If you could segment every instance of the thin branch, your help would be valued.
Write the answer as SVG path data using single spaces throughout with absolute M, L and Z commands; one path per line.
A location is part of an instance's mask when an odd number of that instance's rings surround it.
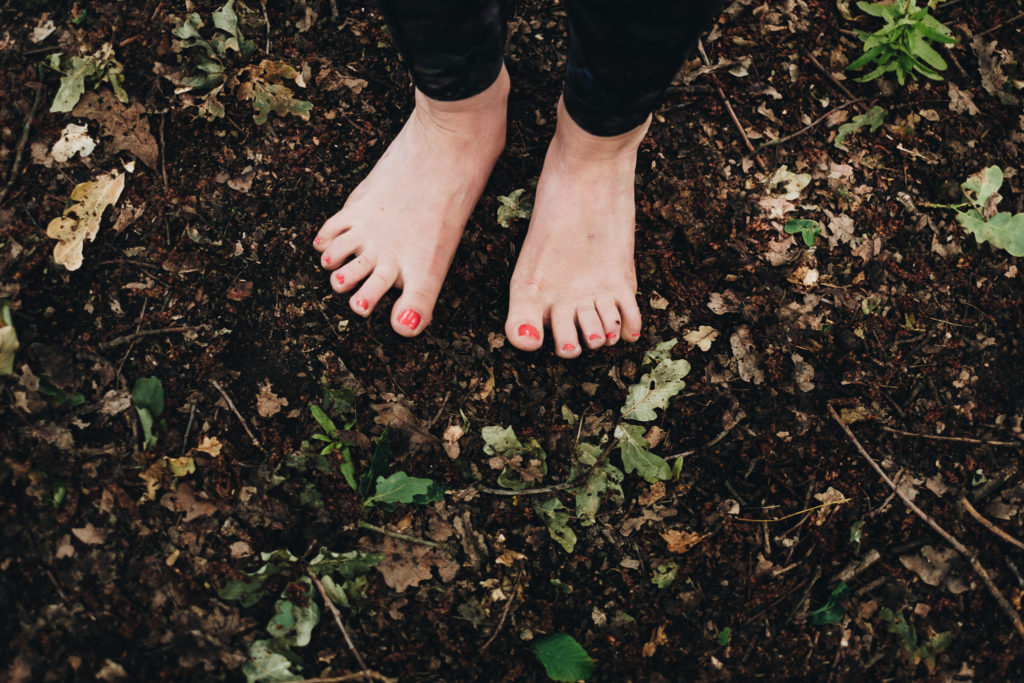
M 30 110 L 23 127 L 22 133 L 15 151 L 14 161 L 4 187 L 0 192 L 0 203 L 4 200 L 14 183 L 20 166 L 24 150 L 28 140 L 31 128 L 31 123 L 33 119 L 41 101 L 44 88 L 40 85 L 38 88 Z
M 484 493 L 502 496 L 519 496 L 538 495 L 571 488 L 581 481 L 585 481 L 608 457 L 619 441 L 613 438 L 597 460 L 586 472 L 565 482 L 548 486 L 530 489 L 514 490 L 498 489 L 477 485 L 476 489 Z
M 844 497 L 843 499 L 836 501 L 827 501 L 818 505 L 803 509 L 783 516 L 779 518 L 771 519 L 760 519 L 736 517 L 731 518 L 737 521 L 763 523 L 775 523 L 798 516 L 811 513 L 817 510 L 825 508 L 832 505 L 837 505 L 844 504 L 852 500 Z
M 247 423 L 238 410 L 230 397 L 217 381 L 210 379 L 211 383 L 222 395 L 230 409 L 237 418 L 250 438 L 253 444 L 262 451 L 266 452 L 261 443 L 251 430 Z
M 896 429 L 883 424 L 878 425 L 885 431 L 901 436 L 921 438 L 931 440 L 973 444 L 978 445 L 985 445 L 997 447 L 1009 447 L 1024 448 L 1024 442 L 1011 442 L 1005 441 L 985 440 L 967 437 L 946 436 L 923 434 Z
M 976 574 L 982 579 L 999 606 L 1011 621 L 1019 636 L 1024 640 L 1024 625 L 1019 614 L 1003 595 L 995 584 L 986 569 L 982 566 L 975 553 L 946 531 L 930 517 L 904 492 L 897 487 L 880 466 L 863 447 L 830 402 L 828 407 L 833 418 L 840 426 L 860 454 L 896 493 L 908 508 L 935 530 L 944 540 L 967 560 Z
M 262 9 L 266 27 L 265 53 L 269 56 L 270 50 L 270 38 L 271 28 L 269 18 L 267 11 L 267 4 L 266 0 L 262 0 Z
M 379 533 L 394 538 L 411 543 L 422 545 L 435 549 L 447 552 L 447 548 L 443 545 L 435 542 L 386 529 L 361 520 L 358 523 L 358 527 Z
M 758 146 L 759 151 L 769 147 L 780 145 L 803 134 L 816 126 L 836 112 L 867 99 L 862 97 L 842 104 L 833 108 L 818 118 L 797 131 L 787 136 L 766 142 Z
M 998 537 L 1024 551 L 1024 544 L 1013 536 L 994 524 L 986 518 L 965 498 L 961 497 L 959 501 L 960 506 L 977 521 L 988 529 Z
M 822 74 L 829 79 L 832 84 L 849 99 L 852 100 L 857 99 L 855 95 L 833 75 L 811 54 L 807 53 L 806 55 L 811 64 Z
M 1007 20 L 988 29 L 984 31 L 980 32 L 975 35 L 979 36 L 984 36 L 997 30 L 1004 26 L 1017 21 L 1024 18 L 1024 11 Z
M 501 630 L 507 618 L 513 603 L 517 597 L 524 572 L 520 570 L 515 583 L 512 594 L 507 601 L 499 621 L 492 634 L 480 649 L 479 651 L 482 655 L 494 641 Z
M 138 331 L 131 334 L 120 336 L 113 339 L 97 344 L 97 349 L 103 351 L 133 342 L 140 337 L 168 334 L 183 333 L 196 329 L 190 326 L 180 326 L 159 329 L 143 330 Z
M 306 571 L 310 577 L 320 593 L 325 605 L 332 614 L 335 622 L 341 632 L 348 647 L 358 663 L 362 671 L 360 676 L 365 679 L 370 678 L 369 670 L 350 637 L 347 630 L 344 625 L 340 613 L 327 593 L 325 588 L 317 576 L 312 571 Z
M 743 126 L 734 111 L 728 98 L 720 84 L 715 74 L 709 72 L 709 76 L 713 82 L 722 101 L 730 117 L 741 136 L 747 148 L 753 156 L 755 161 L 762 172 L 767 173 L 768 169 L 749 139 Z M 710 63 L 702 42 L 698 40 L 698 50 L 702 60 L 706 66 L 710 67 Z
M 693 449 L 669 456 L 663 459 L 668 461 L 680 458 L 688 457 L 702 450 L 712 447 L 721 441 L 737 426 L 743 421 L 744 416 L 741 416 L 729 427 L 721 432 L 715 437 L 704 445 Z

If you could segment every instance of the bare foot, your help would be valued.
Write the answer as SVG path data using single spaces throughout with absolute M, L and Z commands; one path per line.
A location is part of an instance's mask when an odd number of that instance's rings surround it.
M 586 132 L 573 121 L 559 101 L 556 132 L 550 144 L 538 184 L 534 212 L 510 284 L 510 301 L 505 333 L 511 344 L 523 350 L 536 350 L 542 345 L 545 326 L 551 330 L 557 355 L 567 359 L 580 355 L 583 344 L 592 349 L 616 343 L 620 337 L 633 342 L 641 335 L 641 316 L 635 297 L 637 283 L 633 258 L 635 217 L 634 188 L 637 150 L 650 122 L 617 137 L 597 137 Z
M 364 181 L 352 192 L 341 211 L 326 221 L 314 240 L 314 248 L 321 252 L 321 265 L 332 272 L 330 284 L 339 294 L 359 287 L 348 301 L 353 312 L 367 317 L 384 294 L 394 286 L 403 289 L 391 312 L 391 325 L 401 336 L 416 336 L 430 323 L 435 302 L 467 221 L 482 192 L 505 141 L 506 104 L 509 88 L 508 73 L 503 69 L 495 83 L 483 92 L 463 100 L 448 102 L 433 100 L 416 91 L 416 106 L 406 124 Z

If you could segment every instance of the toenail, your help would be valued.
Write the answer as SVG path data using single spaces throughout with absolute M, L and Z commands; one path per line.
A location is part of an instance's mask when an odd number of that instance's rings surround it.
M 601 339 L 602 337 L 598 334 L 591 334 L 588 338 L 589 341 L 597 341 Z
M 575 345 L 570 343 L 567 343 L 562 346 L 562 351 L 567 352 L 575 351 L 576 347 Z
M 534 326 L 527 324 L 523 324 L 518 329 L 518 335 L 521 337 L 527 337 L 536 340 L 540 340 L 540 335 L 538 331 Z
M 321 239 L 317 236 L 314 240 L 314 244 L 318 245 L 321 243 Z
M 331 262 L 331 260 L 329 256 L 325 255 L 323 258 L 323 262 L 325 265 L 329 265 Z
M 637 338 L 640 336 L 640 332 L 634 332 L 630 334 L 633 338 Z
M 345 281 L 344 275 L 339 272 L 335 274 L 335 278 L 338 283 L 339 284 L 343 284 Z
M 613 332 L 612 333 L 608 333 L 606 336 L 607 339 L 611 340 L 616 338 L 617 336 L 617 334 Z
M 420 314 L 413 310 L 407 309 L 400 314 L 397 319 L 397 322 L 411 329 L 416 329 L 421 321 L 421 317 Z
M 355 302 L 355 306 L 365 311 L 369 310 L 369 303 L 366 299 L 362 299 Z

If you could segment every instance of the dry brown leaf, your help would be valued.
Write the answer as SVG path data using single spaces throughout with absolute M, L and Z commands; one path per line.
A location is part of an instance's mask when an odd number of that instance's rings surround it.
M 71 533 L 79 540 L 84 543 L 90 545 L 99 545 L 104 543 L 108 532 L 105 530 L 94 527 L 91 523 L 87 523 L 84 527 L 71 529 Z
M 275 415 L 288 405 L 288 400 L 278 396 L 271 391 L 271 384 L 268 378 L 261 388 L 257 398 L 257 412 L 261 417 L 268 418 Z
M 459 565 L 447 554 L 422 545 L 408 543 L 388 537 L 375 549 L 383 554 L 383 558 L 376 566 L 377 571 L 381 573 L 385 583 L 399 593 L 432 577 L 431 569 L 436 568 L 441 579 L 446 582 L 453 580 Z
M 683 338 L 691 347 L 698 347 L 702 351 L 706 352 L 710 349 L 712 344 L 719 336 L 719 332 L 710 326 L 702 325 L 696 330 L 692 330 L 686 333 Z
M 660 535 L 666 542 L 669 551 L 673 553 L 685 553 L 694 546 L 709 535 L 696 533 L 683 530 L 668 530 Z
M 195 448 L 195 450 L 205 453 L 213 457 L 218 457 L 222 449 L 223 445 L 216 437 L 207 436 L 203 436 L 199 443 Z
M 240 280 L 229 288 L 225 295 L 227 299 L 234 301 L 241 301 L 251 296 L 253 291 L 254 286 L 251 281 L 244 280 Z
M 161 505 L 173 512 L 180 512 L 185 513 L 184 522 L 188 522 L 200 517 L 209 516 L 219 511 L 217 505 L 208 501 L 197 498 L 193 493 L 188 483 L 180 483 L 175 491 L 164 495 L 161 499 Z
M 148 121 L 144 116 L 145 110 L 141 104 L 137 102 L 128 107 L 120 102 L 112 91 L 104 89 L 100 91 L 91 91 L 84 94 L 71 113 L 75 116 L 93 119 L 99 124 L 102 136 L 111 138 L 110 147 L 112 152 L 127 151 L 152 169 L 157 169 L 159 156 L 157 143 L 150 130 Z
M 399 403 L 392 402 L 371 405 L 372 409 L 377 412 L 375 423 L 388 426 L 403 432 L 408 436 L 410 446 L 414 448 L 422 448 L 426 446 L 436 446 L 440 440 L 426 431 L 422 421 L 407 407 Z
M 443 447 L 449 458 L 456 459 L 460 454 L 460 446 L 458 441 L 465 433 L 460 424 L 449 424 L 443 434 Z
M 926 544 L 919 555 L 908 555 L 900 556 L 900 562 L 908 569 L 916 573 L 922 581 L 931 586 L 942 586 L 955 595 L 968 590 L 968 586 L 958 577 L 952 574 L 952 562 L 959 554 L 951 548 L 935 548 Z
M 58 542 L 55 554 L 55 559 L 69 558 L 75 556 L 75 548 L 71 542 L 69 534 L 64 534 Z
M 648 491 L 640 496 L 639 495 L 638 501 L 642 507 L 647 507 L 664 497 L 666 491 L 665 482 L 659 481 L 651 485 Z
M 59 240 L 54 250 L 54 258 L 56 262 L 73 271 L 81 267 L 83 260 L 83 248 L 85 240 L 93 241 L 98 233 L 102 213 L 106 207 L 115 203 L 120 196 L 125 184 L 125 176 L 119 171 L 115 170 L 108 174 L 102 174 L 94 180 L 77 185 L 72 191 L 70 198 L 74 203 L 64 211 L 63 216 L 54 219 L 47 225 L 47 236 Z
M 654 656 L 659 646 L 668 644 L 668 639 L 665 633 L 664 625 L 656 627 L 649 641 L 642 646 L 642 657 L 649 658 Z
M 750 331 L 746 325 L 741 325 L 730 338 L 730 342 L 734 356 L 737 362 L 738 374 L 742 380 L 754 384 L 759 384 L 763 382 L 765 377 L 760 356 L 751 338 Z

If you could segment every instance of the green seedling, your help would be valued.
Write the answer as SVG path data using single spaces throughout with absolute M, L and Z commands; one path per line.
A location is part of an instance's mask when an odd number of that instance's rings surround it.
M 310 404 L 309 408 L 313 417 L 324 432 L 312 434 L 311 438 L 325 443 L 320 452 L 321 457 L 331 453 L 337 453 L 341 459 L 340 470 L 346 481 L 353 490 L 357 490 L 357 485 L 355 477 L 355 470 L 349 445 L 344 439 L 331 418 L 318 406 Z
M 833 144 L 837 148 L 841 148 L 849 136 L 858 132 L 865 126 L 869 126 L 869 132 L 875 132 L 882 124 L 888 112 L 886 109 L 874 105 L 871 110 L 864 114 L 854 116 L 850 122 L 839 126 Z
M 864 54 L 847 66 L 848 70 L 857 70 L 873 63 L 876 67 L 868 73 L 856 79 L 859 83 L 869 81 L 888 73 L 894 73 L 900 85 L 904 85 L 908 77 L 916 79 L 917 73 L 933 80 L 944 80 L 939 72 L 947 69 L 947 63 L 930 43 L 953 44 L 958 41 L 951 37 L 950 29 L 930 15 L 928 6 L 918 7 L 917 0 L 896 0 L 890 4 L 858 2 L 856 6 L 869 15 L 882 19 L 886 25 L 872 33 L 855 31 L 863 43 Z
M 724 627 L 718 634 L 716 639 L 716 643 L 721 647 L 725 647 L 729 646 L 731 642 L 732 632 L 731 627 Z
M 784 232 L 788 234 L 800 234 L 806 246 L 813 247 L 815 243 L 816 236 L 821 233 L 821 228 L 817 221 L 806 219 L 791 219 L 784 225 Z
M 143 449 L 149 451 L 155 448 L 158 439 L 156 434 L 166 431 L 166 420 L 155 421 L 162 415 L 164 407 L 164 394 L 162 385 L 159 379 L 154 377 L 137 379 L 132 392 L 132 402 L 138 414 L 143 431 Z
M 936 657 L 948 648 L 952 640 L 949 632 L 935 633 L 924 642 L 920 642 L 916 628 L 903 616 L 902 612 L 895 612 L 884 606 L 879 613 L 887 631 L 898 636 L 901 646 L 911 665 L 915 666 L 920 663 L 924 663 L 930 674 L 934 671 L 936 664 Z
M 585 680 L 593 674 L 594 662 L 584 648 L 570 635 L 563 633 L 557 633 L 546 637 L 538 641 L 534 646 L 534 652 L 537 658 L 544 667 L 549 679 L 555 681 L 576 681 Z
M 969 233 L 973 234 L 979 243 L 988 242 L 1016 257 L 1024 256 L 1024 213 L 997 212 L 997 206 L 1002 199 L 999 191 L 1003 182 L 1003 172 L 999 166 L 990 166 L 971 176 L 960 186 L 968 202 L 957 205 L 944 205 L 928 204 L 932 207 L 950 208 L 956 211 L 956 219 Z
M 811 624 L 818 625 L 824 625 L 840 623 L 845 615 L 845 610 L 842 603 L 852 595 L 852 591 L 848 585 L 844 582 L 840 582 L 831 592 L 825 604 L 809 613 L 809 619 Z

